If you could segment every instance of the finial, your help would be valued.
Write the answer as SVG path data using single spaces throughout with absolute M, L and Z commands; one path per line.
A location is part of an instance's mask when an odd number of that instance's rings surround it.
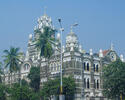
M 45 5 L 44 10 L 44 15 L 46 15 L 46 11 L 47 7 Z
M 29 39 L 32 40 L 32 36 L 33 38 L 32 34 L 29 34 Z
M 124 61 L 124 57 L 121 53 L 120 57 L 121 61 Z
M 92 57 L 93 53 L 93 50 L 91 48 L 90 50 L 90 54 Z
M 64 54 L 65 50 L 65 46 L 62 46 L 62 51 Z
M 102 58 L 103 56 L 103 52 L 101 48 L 99 51 L 99 57 Z
M 30 52 L 26 51 L 26 55 L 25 60 L 26 62 L 29 58 L 29 53 Z
M 110 49 L 113 50 L 114 50 L 114 46 L 112 42 L 111 41 L 111 45 Z
M 70 30 L 71 34 L 73 31 L 73 26 L 71 25 Z
M 82 45 L 79 45 L 79 51 L 82 52 Z
M 57 33 L 57 38 L 59 41 L 61 37 L 60 33 Z

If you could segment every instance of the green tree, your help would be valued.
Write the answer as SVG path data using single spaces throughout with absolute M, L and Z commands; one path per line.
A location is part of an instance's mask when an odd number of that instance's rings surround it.
M 6 96 L 7 90 L 6 91 L 6 86 L 2 84 L 0 84 L 0 100 L 7 100 Z
M 30 95 L 30 100 L 40 100 L 40 95 L 38 91 L 38 93 L 32 92 Z
M 43 100 L 47 100 L 50 99 L 51 100 L 51 95 L 52 97 L 54 95 L 58 97 L 60 93 L 59 88 L 60 90 L 60 79 L 56 79 L 52 80 L 48 80 L 46 83 L 45 82 L 41 91 L 41 96 L 45 99 Z M 66 100 L 73 100 L 75 89 L 76 85 L 75 84 L 75 80 L 71 77 L 67 77 L 69 78 L 64 77 L 63 80 L 63 91 L 64 89 L 63 93 L 66 97 Z
M 75 80 L 71 77 L 66 78 L 62 79 L 64 80 L 63 83 L 63 87 L 64 95 L 66 96 L 66 100 L 73 100 L 74 96 L 75 88 L 76 87 Z
M 2 75 L 4 74 L 2 66 L 2 62 L 0 62 L 0 83 L 2 83 Z
M 39 92 L 40 86 L 40 67 L 31 67 L 30 72 L 28 75 L 29 80 L 30 78 L 30 83 L 29 83 L 31 87 L 35 92 Z
M 46 73 L 47 80 L 48 78 L 48 71 L 49 59 L 53 53 L 52 43 L 54 40 L 54 36 L 56 31 L 52 29 L 49 27 L 44 27 L 43 32 L 42 32 L 38 29 L 34 32 L 40 35 L 39 36 L 38 39 L 36 43 L 36 48 L 39 50 L 40 54 L 40 58 L 42 56 L 46 58 L 48 60 L 48 64 L 45 69 Z
M 116 98 L 120 98 L 121 94 L 123 98 L 124 96 L 125 98 L 125 63 L 120 60 L 118 60 L 110 64 L 109 65 L 104 67 L 103 70 L 103 92 L 105 96 L 111 98 L 111 99 Z
M 49 58 L 52 54 L 52 50 L 53 52 L 52 48 L 51 41 L 55 40 L 54 39 L 53 35 L 55 34 L 55 30 L 54 30 L 49 27 L 44 27 L 43 31 L 44 29 L 43 34 L 39 29 L 35 31 L 38 35 L 39 34 L 38 40 L 37 41 L 36 46 L 40 52 L 40 56 L 44 56 L 45 58 Z
M 30 100 L 30 96 L 32 92 L 32 90 L 28 87 L 30 86 L 25 85 L 21 85 L 21 87 L 19 83 L 16 83 L 15 85 L 14 83 L 10 89 L 10 94 L 9 92 L 11 100 Z
M 10 50 L 4 50 L 4 54 L 6 54 L 2 57 L 4 57 L 5 68 L 8 68 L 10 72 L 11 76 L 11 85 L 12 83 L 12 73 L 18 71 L 19 69 L 20 55 L 22 54 L 19 52 L 19 48 L 10 47 Z
M 26 86 L 28 86 L 29 85 L 27 81 L 24 79 L 21 80 L 21 85 Z

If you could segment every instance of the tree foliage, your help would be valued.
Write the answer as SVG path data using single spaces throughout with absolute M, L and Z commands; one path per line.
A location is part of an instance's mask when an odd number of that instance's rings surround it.
M 39 33 L 38 41 L 37 39 L 36 46 L 37 48 L 40 52 L 40 56 L 44 56 L 45 58 L 49 58 L 52 54 L 53 51 L 51 41 L 55 40 L 54 39 L 53 35 L 55 34 L 55 30 L 54 30 L 49 27 L 44 27 L 43 32 L 42 32 L 38 29 L 35 31 L 38 35 Z
M 30 95 L 32 92 L 30 88 L 26 85 L 21 85 L 20 87 L 20 84 L 16 83 L 17 84 L 13 84 L 13 85 L 10 89 L 10 96 L 11 100 L 30 100 Z
M 38 92 L 40 88 L 40 67 L 31 67 L 30 72 L 28 75 L 29 80 L 30 78 L 30 83 L 29 83 L 32 89 L 36 92 Z
M 21 80 L 21 85 L 26 86 L 28 86 L 29 85 L 27 81 L 24 79 Z
M 6 86 L 2 84 L 0 84 L 0 100 L 7 100 L 6 96 L 7 90 Z
M 4 50 L 4 54 L 6 54 L 2 57 L 4 57 L 5 68 L 8 68 L 11 74 L 11 85 L 12 83 L 12 73 L 14 72 L 18 72 L 16 71 L 20 70 L 19 61 L 20 63 L 20 57 L 22 53 L 19 52 L 20 49 L 18 48 L 10 47 L 10 50 Z
M 4 74 L 2 66 L 2 62 L 0 62 L 0 83 L 2 83 L 2 75 Z
M 48 98 L 51 99 L 51 96 L 54 95 L 58 97 L 60 93 L 60 79 L 56 79 L 52 80 L 48 80 L 46 83 L 45 82 L 41 91 L 41 95 L 43 96 L 44 100 L 48 100 Z M 74 95 L 75 89 L 75 82 L 73 78 L 71 77 L 65 78 L 67 77 L 63 78 L 63 94 L 66 96 L 66 100 L 72 100 Z
M 13 71 L 17 71 L 19 68 L 19 61 L 21 60 L 19 60 L 21 53 L 19 52 L 19 48 L 10 47 L 10 50 L 4 50 L 4 54 L 6 54 L 2 57 L 4 57 L 5 68 L 9 68 L 9 70 L 12 74 Z
M 118 60 L 112 63 L 107 66 L 106 65 L 103 69 L 103 91 L 104 95 L 110 98 L 115 98 L 120 97 L 121 94 L 124 98 L 125 96 L 125 63 L 123 62 L 120 61 L 122 60 Z

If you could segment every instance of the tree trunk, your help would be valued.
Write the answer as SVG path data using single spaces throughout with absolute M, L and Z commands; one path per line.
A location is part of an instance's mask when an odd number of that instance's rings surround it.
M 47 65 L 45 69 L 46 71 L 47 82 L 49 78 L 49 59 L 47 59 Z
M 10 85 L 12 85 L 12 71 L 11 74 L 11 81 Z
M 10 72 L 7 77 L 8 79 L 8 83 L 10 87 L 11 76 Z

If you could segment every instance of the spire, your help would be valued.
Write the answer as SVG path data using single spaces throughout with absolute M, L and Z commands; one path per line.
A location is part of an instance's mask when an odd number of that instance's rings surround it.
M 102 58 L 103 56 L 103 52 L 101 48 L 99 51 L 99 57 Z
M 110 50 L 114 50 L 114 46 L 112 42 L 111 41 L 111 45 Z
M 73 33 L 73 25 L 71 25 L 70 28 L 70 33 Z
M 90 54 L 92 57 L 93 53 L 93 50 L 91 48 L 90 50 Z
M 122 54 L 120 56 L 121 61 L 123 62 L 124 60 L 124 58 Z
M 29 52 L 28 51 L 26 52 L 25 61 L 27 61 L 29 60 Z
M 82 52 L 82 45 L 79 45 L 79 51 Z
M 45 5 L 44 10 L 44 15 L 46 15 L 46 11 L 47 7 Z
M 79 47 L 78 43 L 78 39 L 76 34 L 74 33 L 72 29 L 79 24 L 74 23 L 76 24 L 71 25 L 70 28 L 71 29 L 69 34 L 68 32 L 68 35 L 66 37 L 66 50 L 72 51 L 80 49 L 77 47 Z

